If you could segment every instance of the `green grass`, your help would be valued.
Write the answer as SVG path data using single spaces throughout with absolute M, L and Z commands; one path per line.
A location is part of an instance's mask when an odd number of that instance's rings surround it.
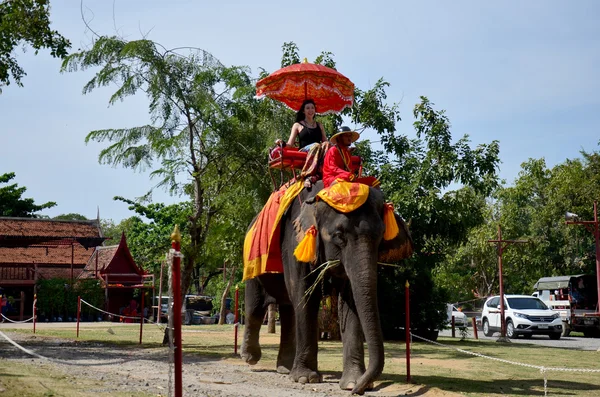
M 457 348 L 500 359 L 538 366 L 589 369 L 600 369 L 600 352 L 569 350 L 522 344 L 505 344 L 492 341 L 439 338 L 445 347 L 420 342 L 412 344 L 411 374 L 413 383 L 470 396 L 544 396 L 544 378 L 538 369 L 513 365 L 459 352 Z M 240 359 L 233 355 L 233 325 L 203 325 L 182 328 L 184 354 L 208 356 L 239 363 Z M 548 372 L 548 396 L 600 396 L 600 373 Z M 406 384 L 405 344 L 398 342 L 385 342 L 386 365 L 377 386 L 386 390 Z M 80 340 L 100 342 L 133 347 L 138 346 L 139 334 L 139 325 L 113 327 L 114 334 L 107 332 L 109 325 L 104 328 L 81 328 Z M 324 375 L 339 378 L 342 368 L 341 342 L 323 341 L 319 343 L 319 367 Z M 263 355 L 259 366 L 268 369 L 274 369 L 278 346 L 279 334 L 268 334 L 264 328 L 261 337 Z M 144 327 L 143 347 L 158 347 L 162 341 L 162 332 L 155 326 Z M 54 337 L 75 339 L 74 329 L 38 330 L 39 337 Z M 7 370 L 7 361 L 3 359 L 0 363 L 0 379 Z M 17 378 L 20 370 L 11 364 L 11 369 Z M 241 343 L 243 328 L 239 328 L 238 344 Z M 30 330 L 13 330 L 31 334 Z M 20 392 L 19 397 L 27 396 Z
M 0 395 L 3 397 L 21 397 L 40 396 L 49 397 L 60 396 L 69 397 L 94 395 L 127 396 L 138 396 L 140 397 L 154 395 L 150 394 L 130 392 L 116 392 L 107 388 L 105 382 L 79 377 L 73 377 L 52 369 L 48 364 L 35 365 L 11 362 L 4 359 L 0 359 Z

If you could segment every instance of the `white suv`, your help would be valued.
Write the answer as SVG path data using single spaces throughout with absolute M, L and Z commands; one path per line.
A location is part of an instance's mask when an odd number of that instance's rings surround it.
M 535 297 L 526 295 L 505 295 L 505 313 L 506 335 L 510 338 L 515 338 L 519 335 L 529 338 L 535 334 L 547 335 L 552 339 L 558 340 L 561 336 L 562 330 L 562 321 L 559 314 L 550 309 L 539 299 Z M 492 336 L 494 332 L 501 332 L 500 313 L 500 296 L 493 296 L 486 301 L 482 313 L 482 325 L 483 331 L 486 336 Z

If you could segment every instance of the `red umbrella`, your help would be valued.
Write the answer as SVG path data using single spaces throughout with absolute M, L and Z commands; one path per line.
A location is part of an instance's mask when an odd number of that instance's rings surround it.
M 352 106 L 354 95 L 354 84 L 346 77 L 334 69 L 321 65 L 308 63 L 305 58 L 303 63 L 291 65 L 276 71 L 257 82 L 257 98 L 269 97 L 283 103 L 294 111 L 298 111 L 304 99 L 310 98 L 314 100 L 318 114 L 336 113 L 341 111 L 345 108 Z

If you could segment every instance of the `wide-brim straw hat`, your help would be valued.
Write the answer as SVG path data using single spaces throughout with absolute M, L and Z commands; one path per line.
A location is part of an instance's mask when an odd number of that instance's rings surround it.
M 349 134 L 353 135 L 351 141 L 354 142 L 359 139 L 360 135 L 358 132 L 352 130 L 348 127 L 346 126 L 342 126 L 344 127 L 341 127 L 340 131 L 335 134 L 330 138 L 330 143 L 334 144 L 338 143 L 336 142 L 338 137 L 344 134 Z

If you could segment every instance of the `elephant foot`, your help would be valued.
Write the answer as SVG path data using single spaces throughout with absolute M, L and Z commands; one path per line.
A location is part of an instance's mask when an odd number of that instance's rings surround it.
M 354 373 L 344 372 L 340 381 L 339 385 L 342 390 L 349 390 L 354 391 L 359 380 L 363 374 L 358 372 Z M 365 386 L 363 390 L 372 390 L 374 386 L 373 380 Z
M 294 353 L 292 350 L 291 355 L 289 351 L 284 351 L 279 354 L 277 361 L 277 372 L 281 374 L 290 374 L 293 367 L 294 359 Z
M 319 372 L 311 370 L 307 368 L 294 368 L 290 374 L 290 378 L 295 382 L 302 383 L 302 384 L 309 383 L 320 383 L 323 381 L 322 376 Z
M 343 386 L 340 382 L 340 388 L 343 390 L 353 391 L 356 386 L 356 382 L 351 381 L 344 385 Z M 374 384 L 375 383 L 371 382 L 366 386 L 365 391 L 370 391 L 374 389 Z M 363 394 L 361 393 L 356 393 L 359 394 Z
M 243 345 L 242 349 L 240 354 L 243 360 L 250 365 L 255 365 L 261 359 L 261 355 L 262 355 L 260 346 L 249 346 Z

